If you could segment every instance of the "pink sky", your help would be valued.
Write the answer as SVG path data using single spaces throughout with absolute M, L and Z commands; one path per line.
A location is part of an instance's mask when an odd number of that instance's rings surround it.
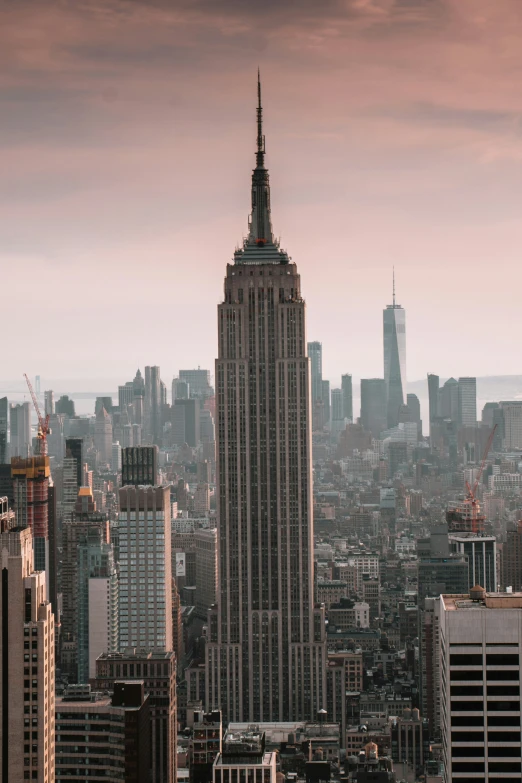
M 391 299 L 391 266 L 396 268 L 398 299 L 407 311 L 408 378 L 420 379 L 429 371 L 447 375 L 521 374 L 519 355 L 522 225 L 520 214 L 522 199 L 522 11 L 519 0 L 246 0 L 82 1 L 22 0 L 4 3 L 0 10 L 0 271 L 3 323 L 2 378 L 17 378 L 24 372 L 50 377 L 132 377 L 137 366 L 160 364 L 166 382 L 179 367 L 212 366 L 216 352 L 216 306 L 221 296 L 225 266 L 246 230 L 251 170 L 254 164 L 256 68 L 260 65 L 263 83 L 267 161 L 271 175 L 274 229 L 301 271 L 308 312 L 308 337 L 323 341 L 324 375 L 335 382 L 343 371 L 358 377 L 382 376 L 382 309 Z

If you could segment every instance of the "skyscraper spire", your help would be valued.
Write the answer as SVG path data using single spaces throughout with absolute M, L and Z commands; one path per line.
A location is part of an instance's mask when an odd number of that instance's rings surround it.
M 395 286 L 395 280 L 394 265 L 393 268 L 393 305 L 394 309 L 396 305 Z
M 257 87 L 258 93 L 257 120 L 257 147 L 256 158 L 257 168 L 264 168 L 265 140 L 263 133 L 262 122 L 261 86 L 260 77 L 260 71 L 258 67 L 258 83 Z

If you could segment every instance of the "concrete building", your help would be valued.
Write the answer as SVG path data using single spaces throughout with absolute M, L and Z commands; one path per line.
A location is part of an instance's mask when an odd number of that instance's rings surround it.
M 387 408 L 386 385 L 384 379 L 374 378 L 372 379 L 361 379 L 361 423 L 364 429 L 372 434 L 373 438 L 378 438 L 381 432 L 387 428 Z
M 477 421 L 477 401 L 476 378 L 472 377 L 459 377 L 458 382 L 458 402 L 459 410 L 458 417 L 459 425 L 464 426 L 475 426 Z
M 11 403 L 9 411 L 10 437 L 10 454 L 11 458 L 15 457 L 28 458 L 32 453 L 31 418 L 31 411 L 29 402 L 25 402 L 20 404 Z
M 102 405 L 98 410 L 96 416 L 94 441 L 95 447 L 98 453 L 100 463 L 106 465 L 110 463 L 112 458 L 112 423 L 109 415 Z
M 45 573 L 34 569 L 33 545 L 31 530 L 16 528 L 0 534 L 0 550 L 2 562 L 2 577 L 0 581 L 0 659 L 3 675 L 0 680 L 0 780 L 16 783 L 31 779 L 44 783 L 55 783 L 55 725 L 54 702 L 55 698 L 54 617 L 47 596 Z
M 248 237 L 234 255 L 234 263 L 227 265 L 223 301 L 218 307 L 218 355 L 216 373 L 218 530 L 220 589 L 217 608 L 209 615 L 209 638 L 206 646 L 208 691 L 206 707 L 221 707 L 224 720 L 284 720 L 313 718 L 325 703 L 326 646 L 324 608 L 314 606 L 313 512 L 311 446 L 310 360 L 306 352 L 306 315 L 297 266 L 279 246 L 271 226 L 269 176 L 265 166 L 259 85 L 257 164 L 252 177 L 252 209 Z
M 120 627 L 119 632 L 121 649 L 132 647 L 166 651 L 172 647 L 171 544 L 171 512 L 169 487 L 140 487 L 126 486 L 119 490 L 120 513 L 118 522 L 120 577 Z
M 205 529 L 201 528 L 195 531 L 194 536 L 196 555 L 196 609 L 199 616 L 206 620 L 209 608 L 216 603 L 218 586 L 218 564 L 217 541 L 217 528 Z
M 213 783 L 241 783 L 241 781 L 251 781 L 257 783 L 276 783 L 277 765 L 277 753 L 265 750 L 265 736 L 257 731 L 257 727 L 253 727 L 249 730 L 237 732 L 228 731 L 223 739 L 222 752 L 218 754 L 213 766 Z
M 143 681 L 125 682 L 115 682 L 112 698 L 100 693 L 92 692 L 89 685 L 71 686 L 65 696 L 56 700 L 56 783 L 74 781 L 109 781 L 113 783 L 142 783 L 149 779 L 151 753 L 150 738 L 150 718 L 149 697 L 145 694 Z
M 388 428 L 396 426 L 399 421 L 399 410 L 406 400 L 407 377 L 406 372 L 406 338 L 405 311 L 400 305 L 396 304 L 395 293 L 395 276 L 393 282 L 393 303 L 383 310 L 383 344 L 384 366 L 384 378 L 386 393 L 386 419 Z
M 137 486 L 141 485 L 152 486 L 156 486 L 158 482 L 158 446 L 135 446 L 122 449 L 122 486 L 131 485 Z
M 353 401 L 352 378 L 352 374 L 345 374 L 341 376 L 341 387 L 343 395 L 343 412 L 344 418 L 348 420 L 348 422 L 353 422 Z
M 101 654 L 96 663 L 96 679 L 93 686 L 100 691 L 114 691 L 119 679 L 143 681 L 145 692 L 149 696 L 151 727 L 152 783 L 175 783 L 176 779 L 177 720 L 176 697 L 176 658 L 174 652 L 162 652 L 132 649 L 123 653 Z
M 522 593 L 486 593 L 480 587 L 468 594 L 456 595 L 441 595 L 438 607 L 440 633 L 441 726 L 445 773 L 445 781 L 478 780 L 488 783 L 500 781 L 519 781 L 522 774 L 520 720 L 522 708 L 520 689 L 520 656 L 522 645 Z

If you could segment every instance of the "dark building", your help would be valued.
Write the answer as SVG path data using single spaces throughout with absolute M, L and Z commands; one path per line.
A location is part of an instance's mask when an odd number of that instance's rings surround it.
M 429 725 L 427 719 L 421 719 L 419 709 L 406 709 L 401 717 L 396 718 L 392 724 L 391 731 L 392 753 L 392 760 L 396 763 L 406 763 L 413 767 L 417 775 L 423 774 L 425 761 L 429 758 L 430 746 Z
M 122 448 L 122 486 L 131 485 L 157 486 L 158 482 L 158 446 L 136 446 Z
M 55 618 L 55 627 L 59 624 L 58 609 L 58 565 L 59 559 L 58 548 L 59 538 L 57 508 L 56 488 L 54 485 L 48 487 L 48 537 L 49 541 L 48 546 L 49 560 L 48 578 L 49 592 L 49 598 Z
M 63 414 L 69 417 L 75 417 L 75 408 L 74 401 L 69 398 L 68 395 L 62 395 L 56 403 L 55 408 L 55 414 Z
M 116 681 L 122 678 L 126 680 L 143 680 L 145 691 L 149 696 L 151 724 L 152 783 L 176 783 L 177 739 L 176 676 L 176 658 L 174 652 L 165 652 L 129 651 L 121 653 L 104 653 L 96 660 L 96 679 L 94 684 L 97 689 L 103 691 L 115 691 Z
M 341 378 L 341 385 L 343 401 L 343 412 L 344 418 L 348 419 L 349 422 L 353 422 L 353 399 L 352 378 L 352 374 L 344 374 Z
M 396 441 L 390 441 L 388 448 L 388 477 L 391 481 L 395 476 L 400 466 L 408 463 L 408 454 L 406 442 Z
M 190 760 L 190 777 L 191 783 L 209 783 L 212 779 L 212 768 L 215 760 L 222 749 L 222 719 L 221 712 L 217 710 L 207 713 L 202 710 L 195 710 L 194 715 L 193 740 L 193 747 Z
M 151 754 L 150 731 L 151 727 L 150 714 L 150 696 L 145 696 L 144 681 L 115 682 L 111 706 L 125 709 L 125 783 L 141 783 L 148 779 L 151 763 Z
M 16 516 L 17 526 L 24 528 L 30 528 L 33 536 L 35 571 L 47 571 L 48 567 L 48 497 L 50 470 L 49 456 L 37 456 L 27 458 L 15 457 L 11 458 L 11 473 L 13 485 L 14 505 Z
M 438 375 L 432 374 L 428 374 L 429 414 L 430 426 L 439 416 L 439 388 L 440 380 Z
M 384 379 L 374 378 L 374 379 L 361 379 L 361 423 L 364 429 L 372 433 L 373 438 L 378 438 L 379 434 L 387 428 L 387 406 L 386 387 Z
M 179 445 L 186 443 L 192 447 L 196 447 L 200 440 L 200 404 L 199 400 L 193 398 L 191 399 L 176 399 L 171 410 L 174 444 Z
M 11 474 L 11 463 L 6 463 L 4 464 L 0 464 L 0 497 L 7 497 L 11 507 L 14 507 L 14 503 L 13 482 Z
M 74 458 L 76 461 L 76 482 L 78 489 L 83 485 L 83 466 L 84 462 L 83 451 L 83 439 L 76 437 L 67 437 L 65 443 L 65 456 L 68 458 Z

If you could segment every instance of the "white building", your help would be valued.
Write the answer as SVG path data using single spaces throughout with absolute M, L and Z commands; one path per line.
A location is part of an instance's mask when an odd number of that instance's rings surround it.
M 120 546 L 120 576 L 119 621 L 120 648 L 137 647 L 166 651 L 172 649 L 172 579 L 171 554 L 170 490 L 166 487 L 125 486 L 119 490 L 120 512 L 118 527 Z
M 441 727 L 446 783 L 477 780 L 486 783 L 496 783 L 500 781 L 520 781 L 522 777 L 522 753 L 520 719 L 522 708 L 520 689 L 520 656 L 522 644 L 522 593 L 486 593 L 480 589 L 468 595 L 441 595 L 437 607 L 440 623 L 440 645 Z

